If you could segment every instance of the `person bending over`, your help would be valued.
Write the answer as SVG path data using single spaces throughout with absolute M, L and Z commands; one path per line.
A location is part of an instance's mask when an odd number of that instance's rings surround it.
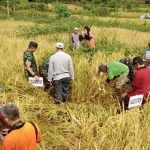
M 128 80 L 129 68 L 124 64 L 120 62 L 114 61 L 115 62 L 110 62 L 105 65 L 106 64 L 100 64 L 98 68 L 98 73 L 103 72 L 103 73 L 107 73 L 108 75 L 108 79 L 107 81 L 109 85 L 111 85 L 114 79 L 117 78 L 118 78 L 116 84 L 116 89 L 118 90 L 123 87 L 123 86 Z

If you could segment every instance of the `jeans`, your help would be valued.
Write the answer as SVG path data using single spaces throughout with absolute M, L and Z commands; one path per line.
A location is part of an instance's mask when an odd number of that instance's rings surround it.
M 53 83 L 55 90 L 55 100 L 61 102 L 65 102 L 67 99 L 69 95 L 69 91 L 70 77 L 66 77 L 68 78 L 64 78 L 59 80 L 54 80 Z

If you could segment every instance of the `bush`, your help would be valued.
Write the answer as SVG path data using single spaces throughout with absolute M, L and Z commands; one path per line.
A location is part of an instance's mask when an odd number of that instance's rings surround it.
M 45 3 L 29 3 L 27 6 L 28 9 L 33 9 L 39 11 L 43 11 L 47 9 L 47 7 Z
M 129 11 L 133 10 L 132 9 L 132 4 L 131 3 L 127 3 L 126 5 L 126 9 Z
M 105 7 L 100 7 L 98 11 L 98 15 L 101 16 L 108 16 L 110 13 L 109 9 Z
M 87 4 L 87 1 L 85 0 L 81 0 L 82 5 L 83 4 Z
M 0 14 L 0 20 L 3 20 L 8 18 L 7 14 L 1 13 Z
M 96 4 L 100 4 L 102 2 L 99 0 L 94 0 L 93 3 Z
M 91 4 L 84 4 L 82 7 L 87 10 L 91 10 L 93 8 Z
M 70 16 L 71 14 L 71 13 L 67 6 L 63 5 L 58 5 L 57 8 L 56 14 L 57 12 L 58 17 L 62 18 L 62 17 L 66 18 Z

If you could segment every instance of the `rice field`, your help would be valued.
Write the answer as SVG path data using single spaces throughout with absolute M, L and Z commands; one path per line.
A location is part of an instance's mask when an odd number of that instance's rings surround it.
M 91 30 L 94 34 L 96 44 L 98 50 L 94 55 L 90 63 L 87 53 L 84 54 L 77 51 L 72 52 L 69 48 L 69 42 L 68 33 L 54 33 L 50 35 L 43 35 L 27 38 L 19 35 L 20 32 L 19 27 L 33 26 L 37 23 L 24 21 L 16 21 L 10 18 L 5 20 L 0 20 L 0 68 L 0 86 L 4 89 L 0 94 L 0 101 L 13 102 L 19 107 L 22 121 L 36 121 L 42 132 L 42 140 L 39 146 L 39 150 L 150 150 L 150 113 L 149 115 L 150 107 L 148 103 L 142 111 L 137 108 L 118 114 L 116 114 L 118 102 L 120 95 L 114 94 L 113 87 L 106 86 L 105 82 L 106 76 L 97 76 L 96 71 L 99 63 L 105 63 L 125 57 L 125 48 L 129 50 L 130 52 L 129 56 L 133 57 L 133 56 L 141 54 L 149 41 L 150 37 L 150 33 L 148 33 L 131 30 L 116 28 L 111 28 L 92 26 Z M 34 55 L 39 65 L 43 60 L 48 58 L 51 54 L 55 52 L 56 35 L 59 40 L 65 43 L 65 51 L 71 54 L 73 60 L 75 72 L 75 80 L 71 86 L 71 93 L 68 102 L 60 105 L 55 105 L 52 96 L 44 92 L 42 88 L 37 88 L 32 86 L 25 80 L 23 70 L 23 59 L 22 61 L 23 52 L 25 51 L 30 40 L 38 41 L 39 47 Z M 99 18 L 107 22 L 110 18 Z M 111 49 L 111 45 L 113 51 L 108 54 L 107 51 Z M 136 51 L 135 51 L 134 47 L 142 47 Z M 138 22 L 138 19 L 130 19 L 130 20 Z M 53 87 L 51 87 L 50 93 L 53 93 Z M 103 91 L 98 91 L 100 86 Z M 126 21 L 121 18 L 119 21 Z M 120 47 L 116 44 L 120 43 Z M 106 48 L 104 44 L 108 45 Z

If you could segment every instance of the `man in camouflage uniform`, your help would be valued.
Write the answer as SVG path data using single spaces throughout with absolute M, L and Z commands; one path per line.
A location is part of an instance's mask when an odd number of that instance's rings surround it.
M 28 46 L 28 48 L 24 53 L 23 57 L 24 65 L 24 69 L 25 77 L 28 81 L 29 77 L 33 77 L 37 80 L 39 80 L 39 77 L 37 75 L 37 65 L 33 54 L 36 50 L 38 48 L 38 44 L 36 42 L 32 41 L 31 40 Z
M 120 62 L 128 66 L 129 70 L 128 78 L 129 78 L 132 83 L 133 78 L 133 75 L 135 71 L 132 61 L 133 63 L 133 60 L 131 58 L 127 57 L 128 58 L 124 58 L 119 61 Z
M 48 72 L 49 64 L 49 60 L 46 60 L 42 62 L 39 66 L 39 72 L 41 77 L 43 77 L 44 85 L 45 85 L 44 90 L 45 91 L 46 91 L 50 88 L 50 84 L 48 80 Z

